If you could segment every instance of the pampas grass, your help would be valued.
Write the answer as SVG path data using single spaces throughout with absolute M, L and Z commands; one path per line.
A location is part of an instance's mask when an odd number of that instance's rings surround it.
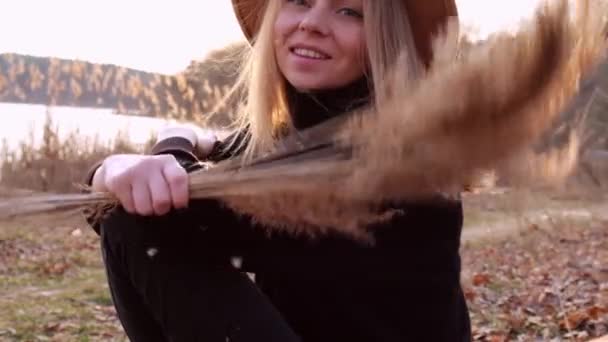
M 601 32 L 601 22 L 588 13 L 572 20 L 566 1 L 558 1 L 541 8 L 533 21 L 524 25 L 520 33 L 513 37 L 507 34 L 497 35 L 487 44 L 466 53 L 456 63 L 445 63 L 431 70 L 423 83 L 394 92 L 398 94 L 408 93 L 407 98 L 389 101 L 373 115 L 363 117 L 350 131 L 360 147 L 358 160 L 364 160 L 351 184 L 355 191 L 364 193 L 377 192 L 389 197 L 409 195 L 417 192 L 426 193 L 430 188 L 446 189 L 463 184 L 478 170 L 497 167 L 533 146 L 576 94 L 580 78 L 590 71 L 605 46 Z M 397 186 L 407 179 L 408 187 Z M 383 139 L 377 139 L 377 132 L 382 132 Z
M 190 175 L 191 198 L 215 197 L 240 214 L 248 215 L 271 231 L 279 230 L 313 237 L 335 231 L 357 238 L 367 238 L 367 229 L 399 212 L 385 207 L 388 202 L 407 200 L 424 200 L 442 194 L 455 195 L 483 169 L 495 169 L 532 182 L 562 179 L 574 164 L 572 153 L 560 161 L 530 158 L 529 151 L 552 124 L 557 116 L 576 95 L 580 78 L 589 76 L 605 48 L 600 17 L 583 5 L 575 16 L 565 0 L 561 0 L 540 8 L 535 17 L 514 35 L 498 34 L 482 45 L 466 51 L 456 51 L 446 38 L 455 35 L 450 30 L 436 42 L 437 60 L 423 78 L 414 83 L 397 78 L 387 81 L 385 100 L 375 108 L 340 118 L 288 138 L 270 155 L 247 161 L 237 159 L 220 163 L 206 171 L 197 171 Z M 0 218 L 34 213 L 39 211 L 114 202 L 108 194 L 84 194 L 79 196 L 62 195 L 13 200 L 0 204 Z M 406 75 L 398 62 L 392 75 Z M 548 165 L 559 173 L 537 172 Z
M 420 83 L 409 84 L 400 79 L 389 80 L 388 88 L 394 95 L 372 112 L 355 116 L 339 134 L 339 146 L 353 147 L 353 156 L 341 166 L 352 171 L 340 182 L 324 183 L 322 176 L 309 180 L 305 192 L 271 191 L 256 197 L 229 198 L 227 202 L 238 212 L 246 212 L 264 223 L 298 232 L 321 233 L 333 228 L 352 235 L 364 234 L 369 223 L 385 218 L 387 213 L 378 211 L 384 202 L 396 199 L 422 200 L 440 192 L 456 194 L 482 170 L 493 169 L 517 179 L 520 184 L 535 185 L 540 182 L 558 182 L 568 175 L 576 160 L 570 152 L 575 145 L 560 153 L 533 155 L 528 152 L 558 115 L 575 96 L 580 78 L 590 73 L 605 47 L 600 20 L 584 9 L 574 18 L 565 0 L 540 8 L 533 21 L 526 23 L 515 37 L 507 34 L 496 35 L 482 46 L 461 52 L 454 62 L 454 51 L 437 42 L 438 61 Z M 400 75 L 398 64 L 393 75 Z

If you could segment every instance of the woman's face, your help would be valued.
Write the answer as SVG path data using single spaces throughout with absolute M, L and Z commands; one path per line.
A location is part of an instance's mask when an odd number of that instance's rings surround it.
M 349 84 L 363 75 L 365 62 L 364 58 L 365 40 L 363 24 L 363 0 L 278 0 L 282 2 L 274 27 L 274 47 L 279 69 L 290 84 L 300 90 L 318 90 L 338 88 Z

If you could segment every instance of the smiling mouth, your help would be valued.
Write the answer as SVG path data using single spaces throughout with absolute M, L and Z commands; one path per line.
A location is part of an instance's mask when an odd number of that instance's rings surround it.
M 291 48 L 290 51 L 294 54 L 300 57 L 308 58 L 312 59 L 325 60 L 332 58 L 331 57 L 325 54 L 315 50 L 304 48 Z

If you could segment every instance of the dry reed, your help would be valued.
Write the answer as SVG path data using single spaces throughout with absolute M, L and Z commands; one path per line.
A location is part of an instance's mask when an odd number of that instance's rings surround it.
M 539 9 L 532 21 L 526 24 L 513 36 L 506 34 L 495 35 L 483 44 L 466 51 L 455 51 L 441 38 L 436 43 L 437 61 L 422 79 L 414 83 L 407 83 L 397 77 L 387 81 L 387 100 L 377 108 L 326 123 L 285 140 L 274 154 L 250 161 L 232 160 L 221 163 L 206 171 L 193 172 L 190 176 L 191 198 L 216 197 L 238 213 L 249 215 L 271 231 L 280 230 L 314 236 L 334 231 L 364 240 L 373 224 L 390 217 L 397 212 L 380 210 L 388 200 L 420 200 L 440 194 L 457 194 L 480 170 L 493 169 L 527 177 L 528 183 L 562 178 L 573 165 L 572 156 L 545 164 L 546 157 L 532 160 L 524 157 L 565 107 L 576 95 L 580 78 L 589 76 L 604 51 L 603 30 L 599 16 L 583 5 L 575 17 L 565 0 L 561 0 Z M 73 208 L 98 203 L 112 203 L 113 199 L 108 194 L 86 194 L 79 196 L 52 196 L 23 198 L 0 203 L 0 219 L 65 207 Z M 406 75 L 397 64 L 393 75 Z M 546 166 L 565 172 L 553 173 Z

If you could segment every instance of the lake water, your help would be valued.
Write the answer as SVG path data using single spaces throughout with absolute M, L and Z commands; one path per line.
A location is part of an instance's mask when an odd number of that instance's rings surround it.
M 114 114 L 111 109 L 99 109 L 67 107 L 49 107 L 41 105 L 13 104 L 0 103 L 0 115 L 2 119 L 0 126 L 0 140 L 5 140 L 12 149 L 22 141 L 29 141 L 33 138 L 35 144 L 40 143 L 43 131 L 47 110 L 51 115 L 53 123 L 57 128 L 60 136 L 64 137 L 71 132 L 77 131 L 81 134 L 92 138 L 97 136 L 101 142 L 110 141 L 121 131 L 126 132 L 131 142 L 138 144 L 146 142 L 153 133 L 171 123 L 172 121 L 154 118 L 130 116 Z

